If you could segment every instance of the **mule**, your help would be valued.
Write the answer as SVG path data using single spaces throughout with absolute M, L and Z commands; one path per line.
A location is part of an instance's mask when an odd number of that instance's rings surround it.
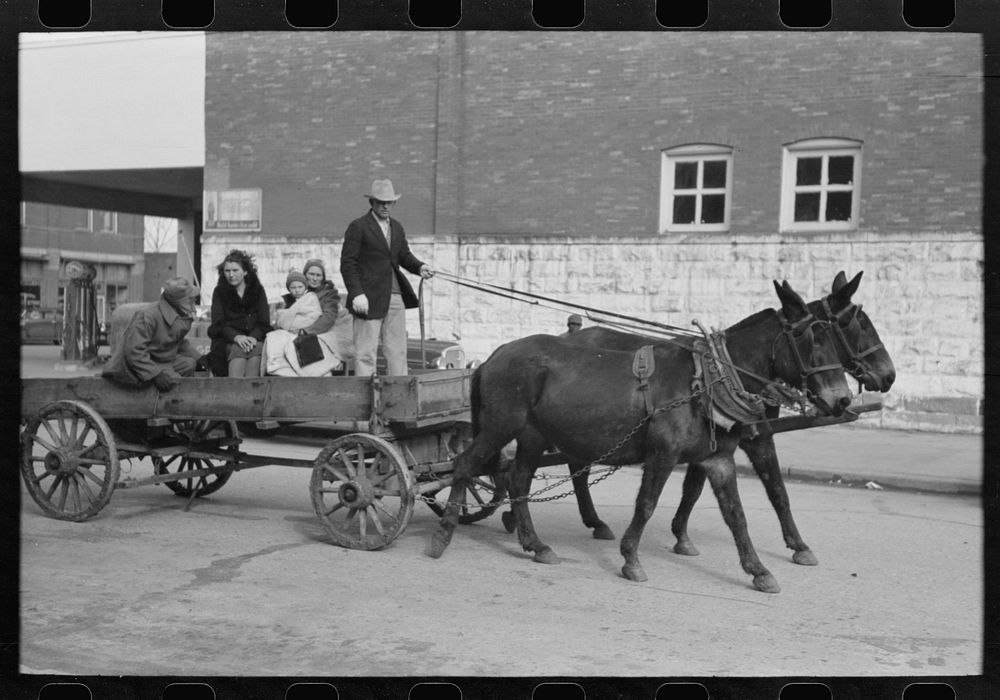
M 891 359 L 869 317 L 852 299 L 859 286 L 863 272 L 859 272 L 849 283 L 843 270 L 834 278 L 831 294 L 808 304 L 809 310 L 819 319 L 829 321 L 837 344 L 839 359 L 843 367 L 870 391 L 886 392 L 890 389 L 895 379 L 895 369 Z M 762 482 L 770 502 L 777 515 L 786 546 L 793 551 L 792 561 L 800 565 L 818 565 L 818 559 L 800 535 L 791 512 L 789 499 L 784 483 L 772 434 L 761 432 L 754 437 L 746 437 L 739 442 L 739 447 L 747 454 L 755 471 Z M 699 553 L 688 535 L 687 526 L 691 512 L 704 487 L 707 472 L 698 464 L 690 464 L 686 472 L 681 500 L 670 527 L 677 541 L 672 550 L 679 554 L 695 555 Z M 581 472 L 586 463 L 569 463 L 569 468 L 581 518 L 585 526 L 592 529 L 594 539 L 614 539 L 614 533 L 597 514 L 589 489 L 587 472 Z M 634 350 L 656 339 L 597 327 L 591 327 L 566 337 L 578 345 L 626 350 Z M 510 533 L 514 530 L 513 513 L 504 512 L 501 519 Z M 777 418 L 778 408 L 768 408 L 768 418 Z
M 862 271 L 848 283 L 844 273 L 840 271 L 833 282 L 831 294 L 824 298 L 810 303 L 809 308 L 818 318 L 830 321 L 843 367 L 868 391 L 888 392 L 895 380 L 895 367 L 868 315 L 851 300 L 860 283 Z M 777 515 L 786 546 L 793 551 L 792 559 L 797 565 L 818 566 L 818 559 L 800 535 L 791 512 L 789 499 L 782 475 L 773 435 L 761 432 L 757 436 L 743 439 L 739 445 L 749 458 Z M 681 499 L 671 524 L 671 529 L 677 541 L 672 550 L 679 554 L 695 556 L 699 554 L 687 531 L 689 517 L 704 487 L 706 472 L 700 465 L 690 465 L 685 475 Z M 775 409 L 770 417 L 778 416 Z
M 520 545 L 541 563 L 557 563 L 559 559 L 534 531 L 526 497 L 542 454 L 551 444 L 576 463 L 642 464 L 642 478 L 633 517 L 620 545 L 623 577 L 635 581 L 648 580 L 638 558 L 638 543 L 670 473 L 677 463 L 700 463 L 708 475 L 724 518 L 733 535 L 742 568 L 750 575 L 757 590 L 776 593 L 781 587 L 760 560 L 750 540 L 736 482 L 733 455 L 740 438 L 741 426 L 725 429 L 706 418 L 706 387 L 693 389 L 698 373 L 692 348 L 679 343 L 659 343 L 652 347 L 653 371 L 642 385 L 634 375 L 635 352 L 582 347 L 562 337 L 534 335 L 502 345 L 475 371 L 472 380 L 471 403 L 474 439 L 454 460 L 452 488 L 447 508 L 427 547 L 429 556 L 440 557 L 451 541 L 469 481 L 479 475 L 497 473 L 501 448 L 516 439 L 516 456 L 507 479 Z M 746 391 L 756 396 L 779 381 L 808 388 L 815 403 L 827 412 L 839 416 L 852 400 L 828 323 L 813 318 L 801 297 L 787 284 L 774 284 L 782 308 L 762 310 L 725 330 L 729 359 L 740 371 Z

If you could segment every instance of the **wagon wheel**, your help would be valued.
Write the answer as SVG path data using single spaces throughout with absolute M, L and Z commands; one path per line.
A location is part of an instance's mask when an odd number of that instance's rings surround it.
M 219 460 L 180 454 L 152 458 L 156 475 L 173 474 L 180 476 L 185 472 L 228 464 L 236 460 L 239 433 L 235 422 L 219 420 L 179 420 L 171 422 L 161 439 L 172 445 L 182 445 L 198 451 L 224 451 L 233 455 L 233 459 Z M 178 496 L 189 497 L 196 493 L 196 497 L 204 497 L 217 491 L 231 478 L 232 472 L 228 471 L 163 482 Z
M 324 527 L 337 544 L 353 549 L 376 550 L 388 545 L 404 530 L 412 514 L 414 501 L 413 480 L 410 470 L 395 448 L 389 442 L 371 435 L 358 433 L 343 436 L 330 442 L 315 460 L 310 485 L 311 498 L 316 513 Z
M 460 524 L 470 524 L 489 517 L 507 497 L 507 488 L 502 485 L 498 486 L 496 477 L 488 475 L 474 478 L 468 485 L 466 502 L 460 511 L 459 520 Z M 460 421 L 453 426 L 448 446 L 449 455 L 452 459 L 469 446 L 473 439 L 472 424 L 466 421 Z M 451 487 L 444 488 L 425 493 L 423 497 L 425 503 L 439 517 L 444 514 Z
M 467 494 L 466 503 L 462 505 L 459 516 L 459 524 L 469 524 L 482 520 L 492 515 L 507 497 L 507 491 L 505 487 L 498 487 L 493 476 L 480 476 L 473 479 L 467 487 Z M 432 498 L 436 499 L 443 494 L 442 500 L 425 500 L 428 506 L 437 516 L 443 516 L 447 503 L 450 487 L 427 494 L 428 499 Z
M 107 504 L 119 479 L 118 453 L 113 434 L 104 419 L 90 406 L 82 402 L 65 400 L 48 404 L 27 421 L 21 435 L 21 473 L 30 495 L 45 513 L 60 520 L 83 521 L 95 515 Z

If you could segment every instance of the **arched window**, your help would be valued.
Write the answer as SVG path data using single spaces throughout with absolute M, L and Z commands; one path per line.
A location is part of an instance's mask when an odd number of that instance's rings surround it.
M 799 140 L 784 146 L 783 153 L 781 231 L 807 231 L 852 230 L 857 228 L 859 222 L 862 142 L 854 140 L 837 138 Z
M 659 231 L 725 231 L 729 229 L 730 220 L 732 181 L 732 147 L 714 144 L 691 144 L 662 150 L 660 217 Z

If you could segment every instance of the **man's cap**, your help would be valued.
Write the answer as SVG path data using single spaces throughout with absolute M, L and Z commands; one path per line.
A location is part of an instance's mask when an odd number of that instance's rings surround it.
M 575 325 L 582 326 L 582 317 L 576 314 L 568 316 L 567 324 L 568 326 Z
M 180 277 L 175 277 L 166 281 L 163 286 L 162 295 L 164 299 L 171 303 L 180 303 L 194 298 L 198 296 L 200 292 L 199 288 L 190 283 L 186 278 Z
M 370 193 L 364 197 L 381 201 L 396 201 L 402 196 L 395 193 L 392 182 L 388 179 L 373 181 Z

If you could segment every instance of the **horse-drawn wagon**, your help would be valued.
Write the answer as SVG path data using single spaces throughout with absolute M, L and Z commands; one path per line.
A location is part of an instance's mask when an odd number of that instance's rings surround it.
M 530 482 L 539 466 L 568 463 L 583 522 L 600 540 L 613 537 L 594 512 L 587 481 L 592 465 L 643 464 L 643 480 L 633 520 L 621 543 L 626 579 L 646 580 L 636 553 L 640 536 L 669 473 L 677 463 L 688 464 L 682 501 L 672 523 L 679 554 L 697 554 L 686 533 L 687 519 L 707 477 L 737 544 L 741 565 L 761 591 L 776 592 L 779 586 L 760 561 L 749 538 L 735 480 L 734 450 L 747 452 L 769 495 L 796 564 L 817 563 L 794 526 L 771 436 L 776 432 L 850 421 L 879 404 L 852 409 L 846 371 L 871 390 L 888 391 L 895 377 L 895 367 L 866 314 L 851 300 L 862 274 L 849 281 L 840 273 L 829 296 L 807 304 L 787 283 L 773 283 L 782 308 L 762 310 L 723 331 L 680 334 L 675 326 L 666 338 L 593 329 L 568 339 L 538 334 L 503 345 L 477 370 L 439 370 L 398 377 L 248 378 L 188 378 L 171 391 L 121 388 L 102 378 L 24 380 L 22 403 L 21 471 L 30 495 L 49 516 L 84 521 L 103 509 L 115 488 L 161 483 L 190 501 L 218 490 L 235 471 L 268 464 L 311 468 L 310 497 L 317 516 L 335 543 L 355 549 L 383 549 L 405 529 L 417 499 L 443 517 L 429 544 L 429 555 L 441 557 L 457 524 L 480 520 L 508 502 L 514 512 L 503 523 L 541 563 L 559 560 L 536 535 L 527 509 Z M 241 451 L 238 424 L 250 421 L 260 428 L 321 421 L 336 433 L 313 461 L 255 456 Z M 120 479 L 120 458 L 150 457 L 155 473 L 147 479 Z M 779 409 L 791 402 L 801 414 L 781 417 Z M 517 456 L 505 461 L 500 452 L 516 442 Z M 447 487 L 451 490 L 446 503 L 434 498 Z
M 163 394 L 154 388 L 127 389 L 99 376 L 63 379 L 33 378 L 22 380 L 20 469 L 29 494 L 48 516 L 71 521 L 86 521 L 104 508 L 115 489 L 162 484 L 189 501 L 218 491 L 234 472 L 270 464 L 311 469 L 309 489 L 314 510 L 335 543 L 357 549 L 381 549 L 404 531 L 417 500 L 424 500 L 440 513 L 433 496 L 449 486 L 452 460 L 471 437 L 468 415 L 470 370 L 444 370 L 397 377 L 334 376 L 318 378 L 263 377 L 251 379 L 197 377 L 182 379 L 174 389 Z M 295 423 L 321 423 L 331 438 L 314 461 L 254 455 L 243 452 L 239 424 L 269 429 Z M 467 521 L 489 516 L 503 495 L 485 478 L 474 495 L 488 507 L 467 510 Z M 121 460 L 150 458 L 154 474 L 145 478 L 121 478 Z

